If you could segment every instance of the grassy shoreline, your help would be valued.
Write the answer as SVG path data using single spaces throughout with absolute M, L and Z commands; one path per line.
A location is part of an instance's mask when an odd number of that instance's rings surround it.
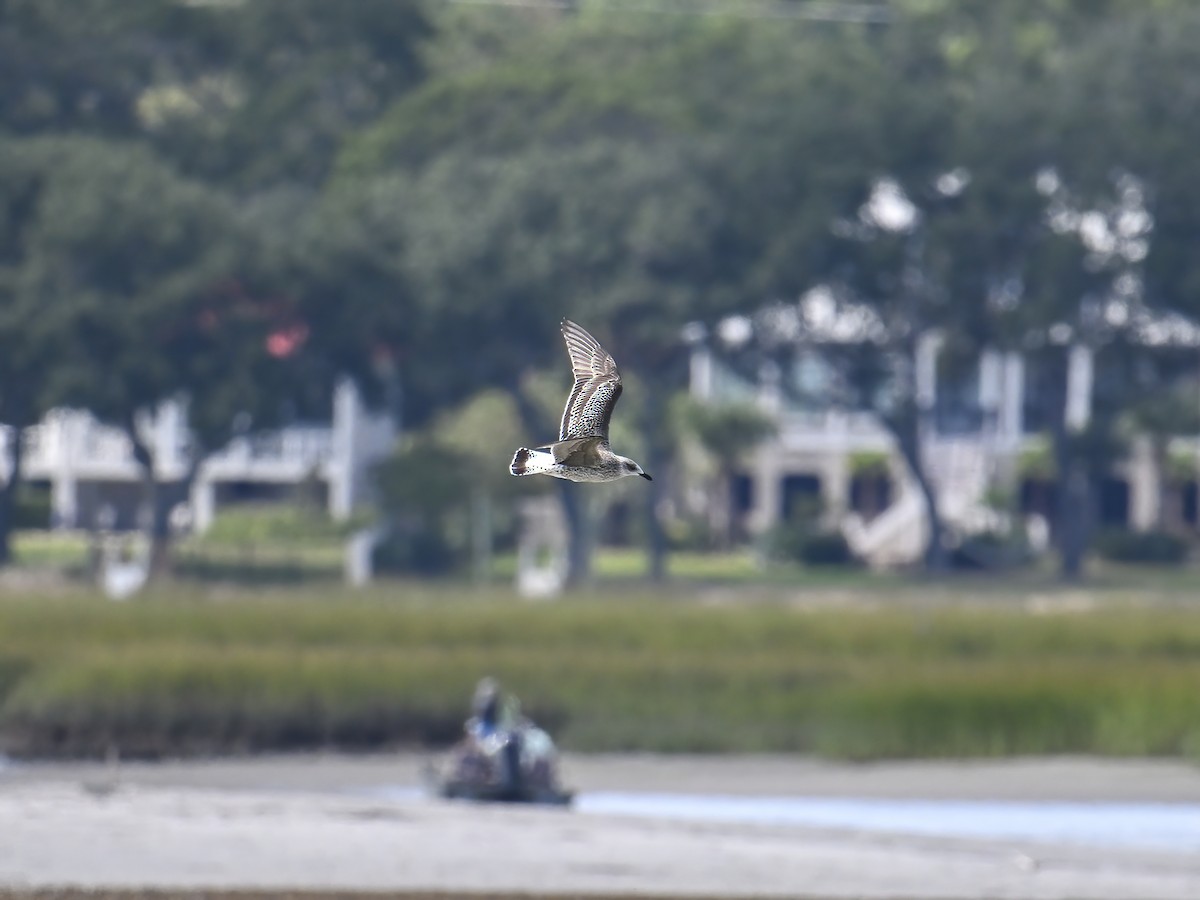
M 1200 757 L 1200 603 L 1158 603 L 1122 593 L 1117 603 L 1041 607 L 1019 592 L 968 603 L 946 587 L 944 602 L 932 602 L 924 589 L 850 590 L 851 599 L 825 605 L 794 602 L 794 594 L 762 594 L 756 602 L 695 602 L 686 592 L 653 594 L 632 587 L 611 597 L 585 595 L 550 604 L 524 604 L 505 591 L 406 584 L 367 592 L 164 589 L 134 603 L 112 604 L 88 595 L 0 599 L 0 750 L 19 756 L 98 757 L 114 746 L 125 756 L 186 755 L 318 748 L 373 749 L 446 745 L 459 734 L 471 686 L 482 674 L 495 674 L 518 693 L 526 710 L 550 729 L 564 748 L 577 751 L 804 752 L 845 759 L 1071 753 Z

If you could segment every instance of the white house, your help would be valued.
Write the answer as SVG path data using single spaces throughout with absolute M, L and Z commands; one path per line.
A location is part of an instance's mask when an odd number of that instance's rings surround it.
M 370 467 L 389 453 L 396 437 L 392 417 L 366 410 L 356 388 L 346 380 L 335 390 L 330 419 L 239 438 L 204 463 L 192 488 L 190 508 L 193 529 L 206 530 L 223 496 L 270 496 L 310 480 L 324 487 L 328 511 L 335 518 L 344 519 L 368 496 Z M 53 410 L 41 423 L 26 430 L 22 469 L 25 482 L 49 486 L 52 526 L 63 529 L 93 527 L 105 507 L 116 515 L 116 527 L 133 527 L 140 498 L 140 472 L 124 432 L 96 421 L 88 412 L 69 409 Z M 185 403 L 165 403 L 153 418 L 143 423 L 143 432 L 152 447 L 161 482 L 182 479 L 186 469 L 187 428 Z M 11 429 L 0 426 L 0 478 L 9 478 Z
M 755 534 L 789 518 L 797 503 L 817 499 L 829 520 L 839 525 L 854 550 L 875 565 L 901 564 L 917 559 L 926 541 L 925 502 L 888 435 L 872 414 L 797 400 L 796 396 L 818 397 L 824 371 L 818 349 L 798 354 L 790 372 L 768 362 L 749 375 L 730 366 L 718 340 L 708 342 L 699 330 L 691 329 L 690 393 L 700 400 L 750 400 L 776 416 L 777 436 L 755 449 L 732 486 L 734 512 L 748 531 Z M 1021 458 L 1047 447 L 1032 404 L 1025 402 L 1034 385 L 1024 357 L 1020 353 L 988 351 L 980 355 L 965 377 L 960 373 L 952 380 L 939 374 L 940 338 L 932 333 L 920 341 L 916 377 L 920 404 L 933 412 L 921 442 L 943 519 L 959 534 L 983 531 L 998 525 L 998 513 L 986 502 L 990 490 L 1003 485 L 1017 492 L 1022 513 L 1044 518 L 1051 512 L 1046 484 L 1021 474 Z M 1141 440 L 1101 487 L 1099 512 L 1103 523 L 1145 529 L 1156 523 L 1161 497 L 1157 473 L 1146 442 Z M 1066 340 L 1069 356 L 1066 422 L 1082 426 L 1089 419 L 1094 377 L 1092 351 Z M 1181 515 L 1193 528 L 1197 525 L 1197 484 L 1194 478 L 1183 487 Z M 1175 439 L 1172 450 L 1194 455 L 1200 473 L 1200 439 Z M 884 474 L 856 475 L 855 464 L 866 459 L 884 462 Z M 785 390 L 785 380 L 801 390 Z

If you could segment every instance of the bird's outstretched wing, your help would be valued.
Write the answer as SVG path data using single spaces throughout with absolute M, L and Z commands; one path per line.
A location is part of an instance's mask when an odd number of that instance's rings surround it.
M 607 438 L 611 415 L 622 390 L 621 379 L 614 360 L 592 335 L 571 320 L 563 320 L 561 327 L 571 361 L 574 377 L 574 384 L 565 408 L 560 427 L 560 440 L 585 437 Z

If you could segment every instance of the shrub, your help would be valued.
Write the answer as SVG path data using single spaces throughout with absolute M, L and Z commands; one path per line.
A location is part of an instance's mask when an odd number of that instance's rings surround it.
M 1179 565 L 1186 561 L 1190 548 L 1188 542 L 1179 536 L 1163 531 L 1151 531 L 1139 532 L 1123 529 L 1115 529 L 1100 534 L 1095 541 L 1095 548 L 1102 557 L 1110 561 L 1137 564 L 1160 565 Z
M 840 532 L 830 531 L 821 531 L 807 536 L 800 548 L 799 559 L 807 565 L 832 565 L 843 566 L 856 565 L 858 561 L 851 550 L 845 538 Z
M 861 562 L 856 558 L 841 532 L 812 527 L 806 524 L 790 523 L 777 526 L 767 535 L 767 550 L 769 557 L 777 561 L 798 562 L 812 566 L 854 566 Z
M 356 523 L 335 523 L 323 509 L 292 503 L 270 503 L 240 504 L 227 507 L 218 512 L 209 531 L 201 537 L 205 544 L 225 544 L 241 546 L 257 544 L 282 544 L 298 542 L 329 542 L 342 540 Z
M 423 529 L 397 529 L 376 547 L 373 556 L 373 567 L 380 573 L 434 576 L 447 574 L 454 570 L 462 561 L 460 553 L 442 531 Z
M 46 488 L 37 488 L 27 485 L 19 485 L 15 502 L 13 526 L 17 529 L 45 529 L 50 527 L 52 514 L 50 490 Z
M 692 551 L 703 552 L 712 550 L 717 543 L 708 522 L 701 517 L 688 517 L 670 521 L 666 526 L 667 535 L 672 551 Z
M 995 571 L 1012 569 L 1029 564 L 1033 559 L 1033 553 L 1023 529 L 1014 529 L 1008 532 L 994 531 L 982 532 L 966 536 L 951 552 L 950 560 L 953 567 L 961 569 L 990 570 Z

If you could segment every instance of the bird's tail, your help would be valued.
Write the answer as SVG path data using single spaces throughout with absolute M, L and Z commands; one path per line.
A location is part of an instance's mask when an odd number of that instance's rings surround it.
M 530 475 L 543 472 L 553 466 L 553 453 L 541 450 L 532 450 L 522 447 L 517 450 L 510 465 L 510 472 L 516 476 Z

